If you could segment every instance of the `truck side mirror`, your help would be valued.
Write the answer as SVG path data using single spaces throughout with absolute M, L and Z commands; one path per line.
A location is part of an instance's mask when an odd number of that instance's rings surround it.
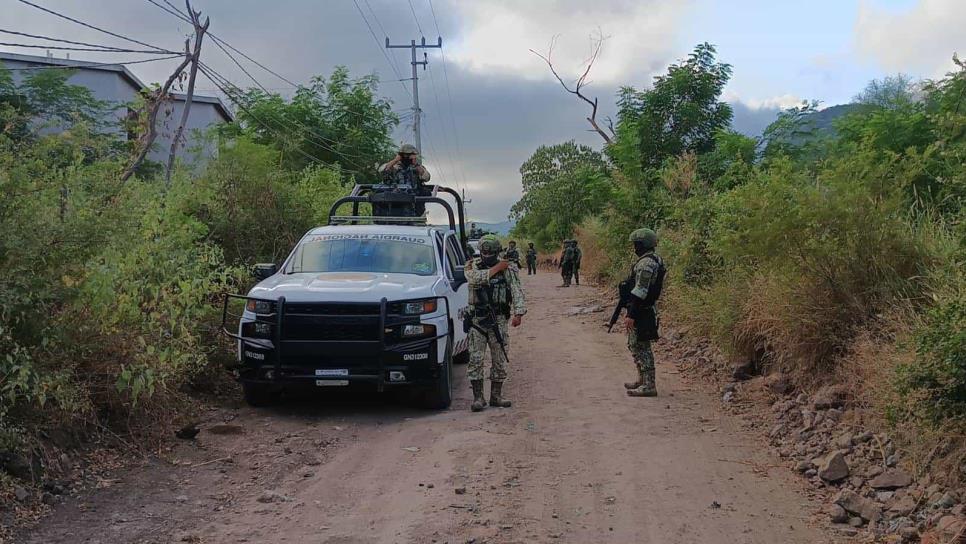
M 274 263 L 259 263 L 254 265 L 252 272 L 253 276 L 260 281 L 272 276 L 278 272 L 278 266 Z

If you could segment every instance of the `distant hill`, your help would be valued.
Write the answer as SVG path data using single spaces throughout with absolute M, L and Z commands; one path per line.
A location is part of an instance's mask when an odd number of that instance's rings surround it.
M 475 221 L 478 227 L 485 231 L 496 233 L 498 235 L 503 236 L 507 236 L 512 228 L 515 226 L 515 221 L 508 220 L 500 223 L 488 223 Z M 475 222 L 471 220 L 470 223 Z
M 832 138 L 836 137 L 835 122 L 842 117 L 858 111 L 865 106 L 861 104 L 840 104 L 810 113 L 805 119 L 805 124 L 801 126 L 802 132 L 791 135 L 787 135 L 782 138 L 786 143 L 798 146 L 817 139 Z
M 861 104 L 841 104 L 839 105 L 831 106 L 812 114 L 809 118 L 816 131 L 834 133 L 834 122 L 839 118 L 854 112 L 863 107 Z

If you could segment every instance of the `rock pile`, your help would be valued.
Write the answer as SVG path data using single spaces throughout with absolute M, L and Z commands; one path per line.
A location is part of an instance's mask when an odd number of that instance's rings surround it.
M 780 373 L 756 377 L 757 368 L 751 363 L 728 365 L 706 340 L 685 338 L 681 331 L 673 331 L 664 346 L 687 373 L 715 380 L 721 385 L 723 407 L 745 417 L 750 425 L 764 432 L 780 457 L 804 477 L 815 490 L 827 500 L 823 514 L 846 535 L 857 535 L 862 532 L 875 542 L 918 542 L 949 542 L 966 543 L 966 490 L 943 489 L 927 475 L 917 481 L 902 465 L 901 452 L 888 435 L 861 428 L 848 407 L 848 389 L 838 384 L 826 385 L 811 395 L 795 394 L 792 381 Z M 762 405 L 771 401 L 770 412 Z
M 785 459 L 816 488 L 827 490 L 831 500 L 825 511 L 832 523 L 849 525 L 843 532 L 854 534 L 862 527 L 877 538 L 897 534 L 900 542 L 918 541 L 920 534 L 932 529 L 942 530 L 944 534 L 963 526 L 964 505 L 962 493 L 943 489 L 926 477 L 918 483 L 910 473 L 900 467 L 900 453 L 889 435 L 854 428 L 845 405 L 846 396 L 844 388 L 837 386 L 825 386 L 810 397 L 803 394 L 793 397 L 779 393 L 771 408 L 769 439 L 781 457 Z M 787 381 L 780 377 L 771 377 L 758 385 L 773 393 L 789 390 L 774 386 Z

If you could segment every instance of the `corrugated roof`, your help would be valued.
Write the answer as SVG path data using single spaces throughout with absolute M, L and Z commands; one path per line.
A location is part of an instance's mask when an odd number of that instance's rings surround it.
M 80 60 L 21 54 L 0 51 L 0 60 L 8 60 L 41 65 L 115 72 L 133 88 L 137 90 L 144 90 L 149 88 L 125 66 L 120 64 L 102 63 Z M 193 101 L 204 103 L 213 104 L 226 121 L 231 121 L 235 118 L 232 113 L 219 97 L 194 94 Z M 184 101 L 186 95 L 181 93 L 170 93 L 173 99 Z

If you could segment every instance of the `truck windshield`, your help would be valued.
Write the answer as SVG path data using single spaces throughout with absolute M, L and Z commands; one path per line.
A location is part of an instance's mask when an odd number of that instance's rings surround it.
M 354 272 L 401 273 L 428 276 L 435 274 L 436 270 L 435 254 L 431 240 L 427 238 L 390 235 L 323 235 L 313 237 L 299 245 L 289 266 L 288 273 L 313 272 Z

